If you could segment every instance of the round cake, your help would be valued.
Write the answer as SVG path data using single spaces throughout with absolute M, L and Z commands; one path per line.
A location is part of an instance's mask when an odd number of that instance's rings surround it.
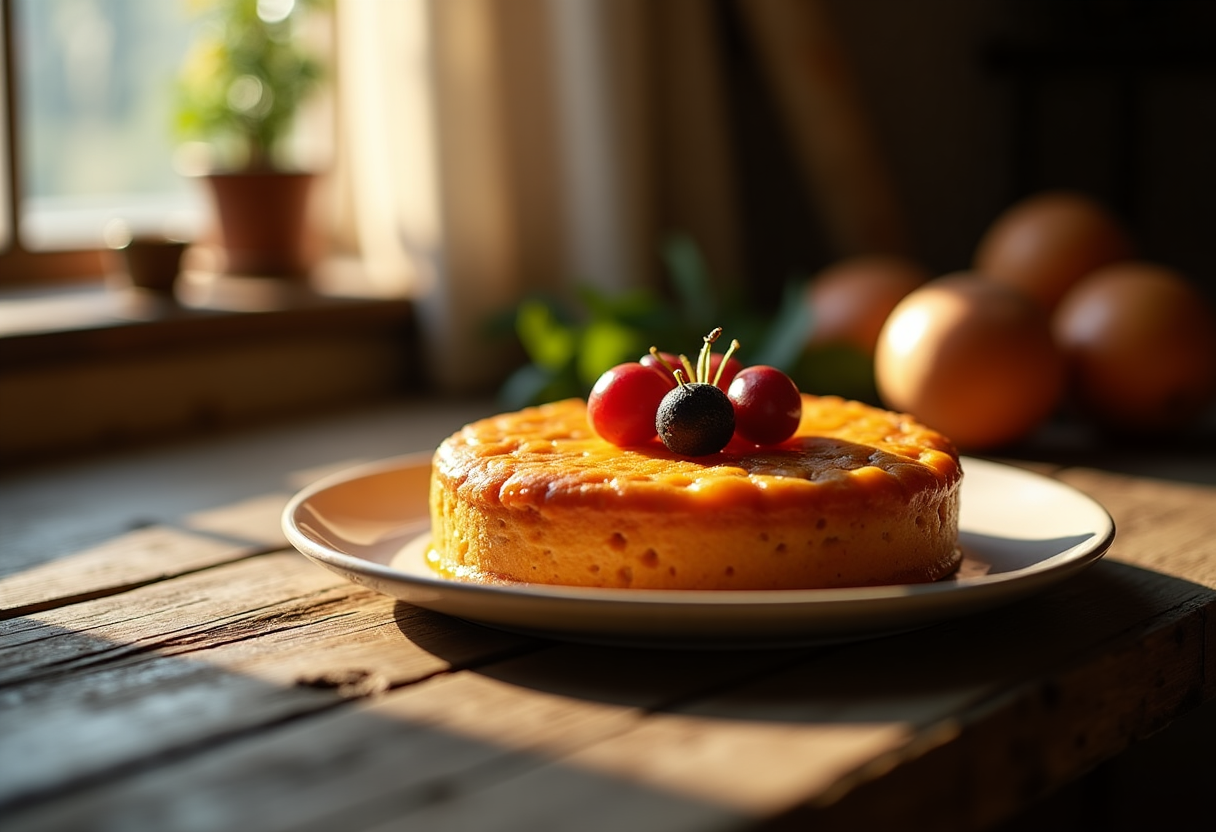
M 961 558 L 957 540 L 962 473 L 957 452 L 949 439 L 904 415 L 839 398 L 804 396 L 802 420 L 795 435 L 779 445 L 760 447 L 735 440 L 719 453 L 693 458 L 674 454 L 657 440 L 643 446 L 620 448 L 599 438 L 588 424 L 585 401 L 573 398 L 470 423 L 440 444 L 433 458 L 430 497 L 432 537 L 428 560 L 443 575 L 457 579 L 640 589 L 723 590 L 803 589 L 931 582 L 955 571 Z

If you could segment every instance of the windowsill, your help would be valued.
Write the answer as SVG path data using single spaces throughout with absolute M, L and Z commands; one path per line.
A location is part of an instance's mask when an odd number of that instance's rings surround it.
M 195 277 L 182 281 L 174 298 L 93 283 L 34 291 L 5 290 L 0 300 L 0 459 L 26 461 L 96 449 L 137 445 L 150 440 L 384 399 L 425 386 L 419 368 L 408 357 L 415 351 L 411 300 L 322 290 L 280 279 Z
M 283 333 L 301 333 L 313 328 L 340 329 L 352 326 L 406 324 L 412 307 L 409 299 L 374 297 L 349 286 L 319 290 L 287 280 L 186 274 L 179 283 L 174 297 L 134 289 L 109 287 L 101 281 L 45 289 L 0 291 L 0 370 L 77 359 L 97 360 L 108 356 L 174 347 L 202 346 L 211 341 L 271 337 Z

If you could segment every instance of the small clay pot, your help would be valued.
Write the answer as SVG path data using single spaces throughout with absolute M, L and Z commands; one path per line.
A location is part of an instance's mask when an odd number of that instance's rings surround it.
M 159 237 L 142 237 L 138 236 L 113 248 L 119 267 L 116 271 L 124 273 L 132 286 L 159 293 L 171 294 L 180 272 L 182 257 L 189 244 L 183 241 Z

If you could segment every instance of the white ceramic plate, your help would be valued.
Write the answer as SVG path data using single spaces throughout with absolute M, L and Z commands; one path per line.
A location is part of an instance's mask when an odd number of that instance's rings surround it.
M 441 578 L 425 564 L 424 551 L 429 528 L 428 497 L 430 455 L 395 458 L 360 467 L 316 483 L 295 496 L 284 511 L 283 526 L 289 541 L 307 557 L 351 580 L 420 607 L 502 629 L 550 638 L 656 647 L 733 647 L 786 646 L 866 637 L 920 627 L 1020 600 L 1068 577 L 1101 558 L 1114 537 L 1114 523 L 1100 504 L 1069 486 L 1025 470 L 965 457 L 960 526 L 964 563 L 956 576 L 931 584 L 845 589 L 780 591 L 671 591 L 573 588 L 527 584 L 490 586 Z

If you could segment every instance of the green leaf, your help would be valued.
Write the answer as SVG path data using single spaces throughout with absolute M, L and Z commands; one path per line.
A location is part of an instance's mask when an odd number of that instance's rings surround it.
M 770 365 L 788 372 L 798 363 L 805 346 L 811 324 L 811 312 L 805 300 L 805 287 L 802 281 L 791 281 L 786 284 L 776 316 L 764 331 L 763 340 L 749 358 L 748 363 Z
M 524 349 L 533 363 L 554 373 L 572 361 L 577 347 L 577 336 L 573 329 L 561 322 L 550 305 L 540 299 L 521 302 L 516 315 L 516 331 Z
M 600 319 L 589 324 L 583 333 L 579 348 L 577 361 L 579 378 L 589 390 L 603 372 L 618 364 L 639 359 L 649 347 L 640 331 L 613 320 Z
M 671 317 L 671 313 L 662 300 L 653 292 L 647 289 L 633 289 L 609 296 L 592 286 L 582 285 L 576 288 L 579 300 L 586 308 L 592 319 L 612 319 L 624 324 L 640 328 L 652 328 L 660 325 Z

